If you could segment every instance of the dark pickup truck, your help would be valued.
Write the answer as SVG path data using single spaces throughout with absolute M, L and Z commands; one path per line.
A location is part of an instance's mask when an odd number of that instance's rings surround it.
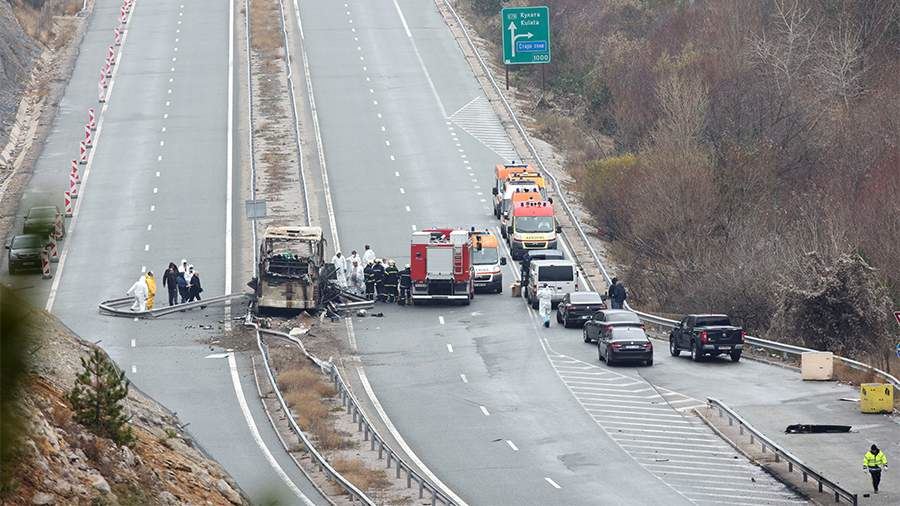
M 669 340 L 671 356 L 678 357 L 682 350 L 690 351 L 693 361 L 700 361 L 704 355 L 714 356 L 722 354 L 729 354 L 732 362 L 738 362 L 741 357 L 745 333 L 741 327 L 732 325 L 728 316 L 721 314 L 695 314 L 686 316 L 670 332 Z

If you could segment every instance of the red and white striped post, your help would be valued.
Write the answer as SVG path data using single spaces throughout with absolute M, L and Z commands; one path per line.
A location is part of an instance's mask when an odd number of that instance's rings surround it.
M 101 103 L 105 103 L 106 101 L 106 89 L 104 82 L 101 80 L 98 85 L 98 102 Z
M 87 161 L 87 148 L 84 141 L 80 141 L 80 148 L 79 163 L 82 165 L 86 165 Z
M 69 195 L 72 199 L 78 199 L 78 188 L 76 180 L 74 174 L 70 174 L 69 179 L 70 184 Z
M 77 183 L 81 183 L 78 168 L 78 164 L 77 160 L 72 160 L 70 174 L 74 175 Z
M 65 217 L 73 217 L 72 199 L 69 191 L 64 191 Z
M 111 63 L 109 59 L 107 59 L 104 64 L 101 70 L 102 74 L 104 78 L 104 82 L 107 78 L 112 78 L 112 70 Z
M 91 129 L 89 124 L 88 124 L 84 126 L 85 138 L 85 144 L 86 148 L 93 148 Z
M 114 34 L 115 46 L 121 46 L 122 31 L 118 25 L 114 30 Z
M 53 233 L 51 233 L 48 238 L 48 242 L 46 246 L 50 262 L 55 263 L 59 261 L 59 258 L 56 239 Z
M 96 122 L 95 109 L 93 108 L 89 108 L 88 111 L 88 124 L 91 130 L 96 130 L 97 125 Z
M 109 45 L 108 48 L 106 60 L 110 62 L 111 67 L 115 65 L 115 49 L 113 45 Z
M 48 279 L 53 278 L 50 269 L 50 264 L 49 253 L 46 247 L 41 250 L 40 257 L 41 257 L 42 275 L 42 279 Z

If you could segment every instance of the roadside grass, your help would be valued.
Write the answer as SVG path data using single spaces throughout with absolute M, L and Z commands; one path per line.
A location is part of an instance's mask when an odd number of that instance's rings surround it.
M 380 491 L 390 487 L 391 481 L 386 472 L 380 469 L 370 469 L 358 460 L 340 458 L 336 458 L 331 463 L 332 467 L 359 488 L 364 491 Z
M 283 46 L 283 36 L 280 24 L 281 15 L 277 0 L 258 0 L 251 3 L 250 16 L 250 21 L 252 37 L 251 42 L 254 50 L 270 57 L 279 57 Z

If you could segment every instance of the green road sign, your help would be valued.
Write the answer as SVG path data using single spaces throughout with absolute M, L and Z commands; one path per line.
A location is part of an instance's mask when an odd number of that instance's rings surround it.
M 549 15 L 549 9 L 545 6 L 531 7 L 503 8 L 501 13 L 502 21 L 503 47 L 503 59 L 505 64 L 539 64 L 551 62 Z

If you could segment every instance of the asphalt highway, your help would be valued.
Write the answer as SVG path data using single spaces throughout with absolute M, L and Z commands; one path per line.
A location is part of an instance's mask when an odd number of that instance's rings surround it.
M 157 283 L 156 305 L 168 304 L 161 276 L 167 264 L 187 257 L 201 275 L 206 297 L 224 293 L 229 276 L 237 288 L 244 285 L 226 259 L 228 180 L 230 174 L 229 103 L 242 98 L 229 96 L 230 20 L 239 14 L 225 1 L 188 3 L 183 0 L 137 1 L 128 29 L 122 56 L 111 85 L 112 93 L 98 129 L 99 142 L 82 177 L 80 204 L 70 235 L 62 244 L 66 258 L 54 267 L 54 279 L 45 281 L 35 274 L 3 278 L 36 303 L 49 308 L 82 338 L 100 343 L 139 388 L 177 413 L 196 443 L 220 462 L 255 503 L 275 498 L 282 504 L 327 504 L 284 452 L 259 403 L 248 354 L 230 353 L 214 344 L 222 336 L 225 314 L 221 307 L 193 311 L 152 321 L 135 321 L 98 315 L 98 301 L 121 296 L 145 270 L 155 271 Z M 108 44 L 112 43 L 120 0 L 97 0 L 67 92 L 22 204 L 22 213 L 35 202 L 62 205 L 62 192 L 67 188 L 69 160 L 76 155 L 89 107 L 97 107 L 97 76 Z
M 789 372 L 758 364 L 694 364 L 684 358 L 672 359 L 660 345 L 653 368 L 616 367 L 611 370 L 597 360 L 596 347 L 583 343 L 578 329 L 541 328 L 523 300 L 504 295 L 478 295 L 470 307 L 375 307 L 384 318 L 354 318 L 352 341 L 358 346 L 367 379 L 394 428 L 434 475 L 470 504 L 675 504 L 684 503 L 793 504 L 802 500 L 735 452 L 687 412 L 708 395 L 748 402 L 781 402 L 810 389 Z M 495 227 L 490 205 L 493 164 L 510 160 L 514 153 L 451 34 L 432 3 L 409 0 L 348 1 L 305 0 L 299 8 L 327 164 L 339 244 L 345 254 L 369 242 L 379 257 L 407 262 L 410 231 L 432 226 Z M 503 271 L 507 286 L 515 277 L 513 264 Z

